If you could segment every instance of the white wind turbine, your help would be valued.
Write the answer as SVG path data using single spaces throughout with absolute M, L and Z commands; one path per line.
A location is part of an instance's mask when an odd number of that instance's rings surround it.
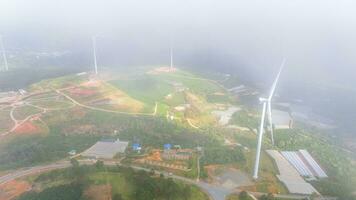
M 8 71 L 8 64 L 6 55 L 5 48 L 3 42 L 2 35 L 0 35 L 0 44 L 2 53 L 5 66 L 5 71 Z
M 95 73 L 97 76 L 98 72 L 97 64 L 96 51 L 96 38 L 94 35 L 92 38 L 93 52 L 94 61 Z
M 258 140 L 256 152 L 256 157 L 253 175 L 253 179 L 254 177 L 255 181 L 258 177 L 258 173 L 260 157 L 262 141 L 264 129 L 265 117 L 267 111 L 269 123 L 269 126 L 271 135 L 271 139 L 273 146 L 274 144 L 273 128 L 272 115 L 272 110 L 271 105 L 272 99 L 274 95 L 279 78 L 282 71 L 285 63 L 285 59 L 283 60 L 276 78 L 274 81 L 268 98 L 260 98 L 259 100 L 263 105 L 261 119 L 258 137 Z
M 170 71 L 173 71 L 173 48 L 171 43 L 170 48 Z

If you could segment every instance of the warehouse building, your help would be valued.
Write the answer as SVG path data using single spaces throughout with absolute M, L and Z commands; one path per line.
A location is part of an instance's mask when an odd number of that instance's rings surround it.
M 105 159 L 111 159 L 115 157 L 118 153 L 123 153 L 125 152 L 128 145 L 128 141 L 120 141 L 119 139 L 115 140 L 109 139 L 110 140 L 105 139 L 107 140 L 103 140 L 99 141 L 92 146 L 81 154 L 82 156 L 86 157 L 100 159 L 98 158 Z

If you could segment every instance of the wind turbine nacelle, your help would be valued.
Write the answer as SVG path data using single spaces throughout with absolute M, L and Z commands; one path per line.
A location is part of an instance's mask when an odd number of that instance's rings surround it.
M 259 99 L 260 103 L 263 103 L 268 101 L 268 99 L 260 97 Z

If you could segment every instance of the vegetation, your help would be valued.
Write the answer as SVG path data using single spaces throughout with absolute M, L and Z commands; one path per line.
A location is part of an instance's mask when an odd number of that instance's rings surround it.
M 241 165 L 245 164 L 246 160 L 245 156 L 241 148 L 227 148 L 223 146 L 216 145 L 213 147 L 211 147 L 204 150 L 204 155 L 201 161 L 204 164 L 219 164 L 236 163 L 240 163 Z
M 304 130 L 296 129 L 285 131 L 277 131 L 276 136 L 277 146 L 284 150 L 291 150 L 306 149 L 317 159 L 321 166 L 325 168 L 328 178 L 311 182 L 317 189 L 320 193 L 327 195 L 340 197 L 340 199 L 352 199 L 352 192 L 354 192 L 354 185 L 356 185 L 356 169 L 350 157 L 347 153 L 327 140 L 326 141 L 324 136 L 316 135 L 317 133 L 312 134 Z
M 244 109 L 240 110 L 242 111 L 235 112 L 232 116 L 232 117 L 230 121 L 230 125 L 231 124 L 237 125 L 243 127 L 247 127 L 251 129 L 251 130 L 256 129 L 257 129 L 259 122 L 258 117 L 251 116 L 250 112 Z
M 228 196 L 227 199 L 228 200 L 253 200 L 252 196 L 251 198 L 250 195 L 245 191 L 243 191 L 238 194 L 233 194 Z
M 182 183 L 174 181 L 170 178 L 167 178 L 156 176 L 149 172 L 143 171 L 135 171 L 131 168 L 121 167 L 106 167 L 99 164 L 94 166 L 77 166 L 74 161 L 73 167 L 66 169 L 52 171 L 41 175 L 33 181 L 37 184 L 46 183 L 52 181 L 57 181 L 61 179 L 69 180 L 71 182 L 55 187 L 45 188 L 39 192 L 29 192 L 22 195 L 18 200 L 30 200 L 34 199 L 39 200 L 61 199 L 72 200 L 72 199 L 81 200 L 90 199 L 90 196 L 87 196 L 83 193 L 92 185 L 111 185 L 111 195 L 112 199 L 118 199 L 127 200 L 131 199 L 142 200 L 147 200 L 151 199 L 164 200 L 168 199 L 173 200 L 181 200 L 186 199 L 203 200 L 208 199 L 207 196 L 194 186 L 190 186 Z M 52 196 L 56 196 L 56 198 L 49 198 Z
M 24 136 L 16 138 L 2 146 L 1 145 L 0 158 L 0 168 L 1 170 L 17 168 L 17 167 L 30 166 L 42 163 L 54 161 L 63 158 L 67 156 L 68 152 L 74 148 L 78 151 L 81 151 L 87 148 L 93 144 L 98 140 L 98 136 L 92 135 L 69 135 L 67 136 L 59 134 L 57 129 L 52 128 L 51 133 L 47 136 L 40 136 L 36 135 L 30 136 Z
M 32 106 L 24 105 L 25 106 L 17 107 L 14 111 L 14 117 L 18 120 L 23 120 L 28 116 L 40 113 L 41 111 L 42 113 L 42 110 L 38 108 Z
M 62 185 L 54 187 L 48 188 L 38 193 L 33 191 L 31 192 L 26 193 L 18 198 L 18 200 L 69 200 L 85 200 L 85 198 L 81 198 L 82 196 L 83 190 L 83 186 L 79 184 L 75 184 L 71 183 L 73 184 Z

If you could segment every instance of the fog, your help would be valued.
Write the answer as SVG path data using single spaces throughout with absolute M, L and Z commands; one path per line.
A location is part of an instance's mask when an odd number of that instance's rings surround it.
M 109 67 L 160 64 L 169 63 L 169 45 L 173 45 L 176 65 L 214 69 L 219 71 L 239 73 L 253 82 L 267 83 L 271 81 L 283 58 L 288 60 L 282 79 L 282 85 L 285 89 L 289 85 L 304 85 L 298 88 L 303 91 L 310 83 L 324 87 L 354 92 L 356 64 L 356 2 L 341 0 L 301 0 L 295 1 L 277 0 L 259 1 L 255 0 L 243 1 L 216 1 L 206 0 L 187 1 L 183 0 L 141 1 L 131 0 L 111 1 L 65 0 L 59 1 L 37 0 L 2 0 L 0 4 L 0 31 L 9 50 L 16 48 L 31 50 L 66 50 L 87 55 L 86 65 L 90 65 L 91 37 L 94 35 L 98 36 L 98 51 L 100 63 Z M 301 93 L 295 92 L 294 97 Z

